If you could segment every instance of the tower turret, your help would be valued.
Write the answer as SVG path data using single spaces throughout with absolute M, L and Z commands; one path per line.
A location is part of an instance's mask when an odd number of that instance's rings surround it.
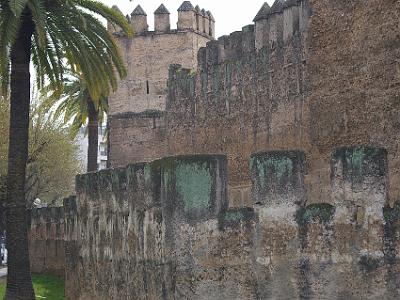
M 138 34 L 147 32 L 148 30 L 147 15 L 140 5 L 138 5 L 131 14 L 131 22 L 132 28 L 135 34 Z
M 156 32 L 165 32 L 170 31 L 170 14 L 166 7 L 162 4 L 161 4 L 154 13 L 154 27 Z
M 122 30 L 121 29 L 119 26 L 116 26 L 110 22 L 107 22 L 107 28 L 110 33 L 116 33 Z M 122 13 L 118 6 L 114 5 L 113 7 L 112 5 L 112 9 L 122 14 Z
M 184 1 L 178 10 L 178 25 L 177 23 L 178 30 L 182 30 L 189 29 L 193 30 L 197 29 L 196 17 L 196 13 L 195 9 L 191 3 L 190 1 Z
M 214 38 L 215 38 L 215 20 L 211 12 L 209 11 L 207 11 L 207 13 L 209 17 L 210 22 L 209 31 L 209 35 Z
M 197 4 L 195 8 L 196 14 L 196 21 L 197 25 L 196 29 L 201 32 L 205 31 L 204 30 L 204 24 L 201 9 Z
M 268 44 L 269 38 L 269 32 L 270 28 L 269 21 L 270 7 L 267 2 L 265 2 L 255 17 L 253 21 L 255 22 L 255 45 L 256 49 L 260 49 Z
M 270 10 L 269 17 L 270 28 L 269 33 L 269 41 L 272 46 L 277 45 L 279 45 L 283 43 L 283 13 L 285 2 L 285 0 L 276 0 L 274 4 L 272 6 Z
M 204 10 L 206 9 L 202 9 L 201 11 L 203 18 L 203 30 L 202 32 L 207 34 L 208 36 L 209 32 L 210 24 L 210 20 L 208 15 L 206 11 Z
M 287 0 L 285 3 L 284 7 L 283 18 L 283 41 L 286 42 L 290 39 L 291 39 L 294 34 L 299 31 L 300 23 L 299 25 L 300 17 L 300 10 L 299 8 L 300 4 L 300 0 Z

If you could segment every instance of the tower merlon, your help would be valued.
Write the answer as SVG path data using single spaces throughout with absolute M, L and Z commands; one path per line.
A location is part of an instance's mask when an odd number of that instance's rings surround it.
M 290 40 L 295 33 L 299 31 L 299 27 L 300 27 L 299 23 L 300 11 L 299 7 L 300 4 L 298 0 L 287 0 L 285 3 L 283 13 L 283 39 L 284 43 L 285 43 Z
M 282 13 L 285 5 L 285 0 L 276 0 L 272 6 L 270 10 L 270 15 L 277 13 Z
M 178 30 L 195 30 L 197 29 L 196 12 L 195 8 L 193 6 L 190 1 L 184 1 L 180 7 L 178 9 L 178 21 L 177 26 Z
M 207 35 L 211 35 L 209 34 L 210 30 L 210 20 L 208 15 L 206 11 L 204 10 L 206 9 L 202 9 L 201 12 L 203 19 L 203 32 L 207 34 Z
M 107 24 L 107 29 L 110 33 L 114 34 L 120 32 L 121 30 L 121 28 L 108 21 Z M 112 5 L 112 9 L 116 11 L 122 15 L 123 15 L 121 11 L 118 6 L 114 5 L 113 7 Z
M 161 4 L 154 13 L 154 27 L 156 32 L 166 32 L 170 31 L 170 13 L 166 7 L 162 4 Z
M 133 30 L 135 34 L 139 34 L 147 32 L 148 30 L 147 15 L 140 5 L 138 5 L 131 14 L 131 25 Z
M 242 28 L 242 31 L 237 31 L 230 34 L 219 37 L 218 40 L 212 40 L 208 42 L 204 48 L 200 48 L 198 54 L 198 65 L 200 70 L 204 71 L 211 65 L 217 65 L 227 61 L 237 61 L 245 56 L 255 52 L 255 42 L 254 25 L 250 24 Z
M 271 9 L 268 3 L 266 1 L 262 6 L 253 20 L 255 22 L 257 22 L 261 20 L 268 19 L 270 12 Z
M 305 31 L 310 13 L 307 1 L 299 0 L 276 0 L 272 7 L 269 7 L 268 3 L 264 3 L 254 19 L 255 25 L 255 48 L 258 50 L 266 46 L 273 48 L 277 46 L 281 46 L 289 42 L 295 34 Z
M 267 45 L 269 40 L 269 23 L 268 19 L 270 15 L 270 12 L 271 8 L 266 1 L 262 6 L 260 10 L 258 12 L 253 21 L 255 22 L 255 45 L 256 49 L 260 49 Z
M 204 27 L 203 17 L 202 14 L 201 9 L 197 4 L 195 8 L 196 14 L 196 22 L 197 26 L 196 29 L 201 32 L 204 32 L 205 28 Z
M 210 21 L 209 34 L 211 37 L 215 38 L 215 20 L 211 12 L 212 11 L 207 11 L 208 16 Z

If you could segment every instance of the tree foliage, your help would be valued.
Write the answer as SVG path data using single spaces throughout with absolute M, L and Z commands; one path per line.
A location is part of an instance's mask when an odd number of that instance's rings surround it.
M 98 100 L 101 94 L 108 95 L 111 89 L 117 89 L 117 76 L 125 77 L 126 73 L 123 61 L 114 40 L 102 23 L 95 15 L 103 17 L 120 27 L 126 34 L 131 35 L 131 29 L 123 14 L 97 1 L 87 0 L 0 0 L 0 77 L 3 94 L 8 91 L 10 75 L 10 54 L 11 46 L 17 37 L 21 23 L 21 17 L 26 8 L 30 13 L 35 25 L 31 54 L 34 68 L 35 68 L 38 87 L 42 87 L 48 79 L 53 89 L 57 91 L 61 91 L 64 73 L 71 68 L 75 71 L 84 75 L 91 97 L 94 101 Z
M 101 16 L 131 35 L 130 25 L 122 14 L 97 1 L 87 0 L 0 0 L 0 96 L 10 95 L 10 135 L 8 157 L 7 186 L 6 206 L 8 247 L 10 251 L 7 281 L 6 299 L 22 299 L 31 300 L 35 298 L 31 280 L 27 233 L 29 224 L 26 218 L 26 166 L 28 162 L 29 134 L 30 82 L 30 62 L 36 70 L 37 87 L 41 88 L 47 81 L 56 93 L 61 91 L 64 75 L 68 68 L 84 76 L 92 100 L 97 102 L 101 95 L 106 95 L 117 87 L 117 78 L 126 76 L 126 69 L 114 39 L 96 16 Z
M 59 204 L 62 199 L 74 192 L 74 177 L 80 171 L 77 156 L 78 149 L 71 136 L 71 128 L 66 126 L 59 122 L 54 122 L 47 111 L 47 106 L 40 101 L 36 101 L 31 109 L 29 148 L 26 179 L 26 200 L 29 207 L 36 198 L 41 199 L 43 203 L 54 204 Z M 9 123 L 8 117 L 9 111 L 9 103 L 5 101 L 0 101 L 0 136 L 8 137 Z M 5 178 L 7 173 L 7 161 L 8 143 L 7 139 L 0 139 L 0 178 Z M 5 180 L 0 180 L 0 193 L 5 197 Z
M 88 87 L 84 78 L 76 74 L 73 74 L 64 80 L 62 92 L 60 98 L 48 98 L 48 104 L 56 108 L 54 115 L 55 120 L 59 120 L 62 115 L 64 124 L 72 123 L 71 132 L 74 138 L 78 134 L 79 130 L 87 125 L 89 114 L 89 102 L 93 102 L 97 114 L 99 125 L 103 123 L 108 111 L 108 98 L 102 94 L 97 101 L 92 101 Z

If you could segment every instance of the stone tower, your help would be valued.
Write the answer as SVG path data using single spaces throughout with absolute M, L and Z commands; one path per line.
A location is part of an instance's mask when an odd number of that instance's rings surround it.
M 124 165 L 128 163 L 153 160 L 164 156 L 165 146 L 165 116 L 168 74 L 170 64 L 180 64 L 186 68 L 193 69 L 197 68 L 197 51 L 215 38 L 215 20 L 210 12 L 193 6 L 190 1 L 184 1 L 178 10 L 178 16 L 177 29 L 171 29 L 170 22 L 170 14 L 167 8 L 162 4 L 154 11 L 154 31 L 148 31 L 147 15 L 139 4 L 128 18 L 135 34 L 132 38 L 128 38 L 122 34 L 120 29 L 109 26 L 107 27 L 115 36 L 127 66 L 128 74 L 126 78 L 120 82 L 118 90 L 109 99 L 109 135 L 110 139 L 109 162 L 112 167 Z

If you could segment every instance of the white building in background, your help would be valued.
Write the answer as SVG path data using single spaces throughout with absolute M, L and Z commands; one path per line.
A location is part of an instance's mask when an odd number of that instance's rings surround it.
M 98 170 L 107 169 L 107 151 L 106 126 L 104 125 L 101 126 L 99 126 L 99 133 L 98 156 L 97 160 Z M 87 160 L 88 144 L 87 127 L 82 127 L 79 132 L 76 138 L 76 142 L 79 148 L 78 157 L 81 163 L 82 170 L 87 170 Z

